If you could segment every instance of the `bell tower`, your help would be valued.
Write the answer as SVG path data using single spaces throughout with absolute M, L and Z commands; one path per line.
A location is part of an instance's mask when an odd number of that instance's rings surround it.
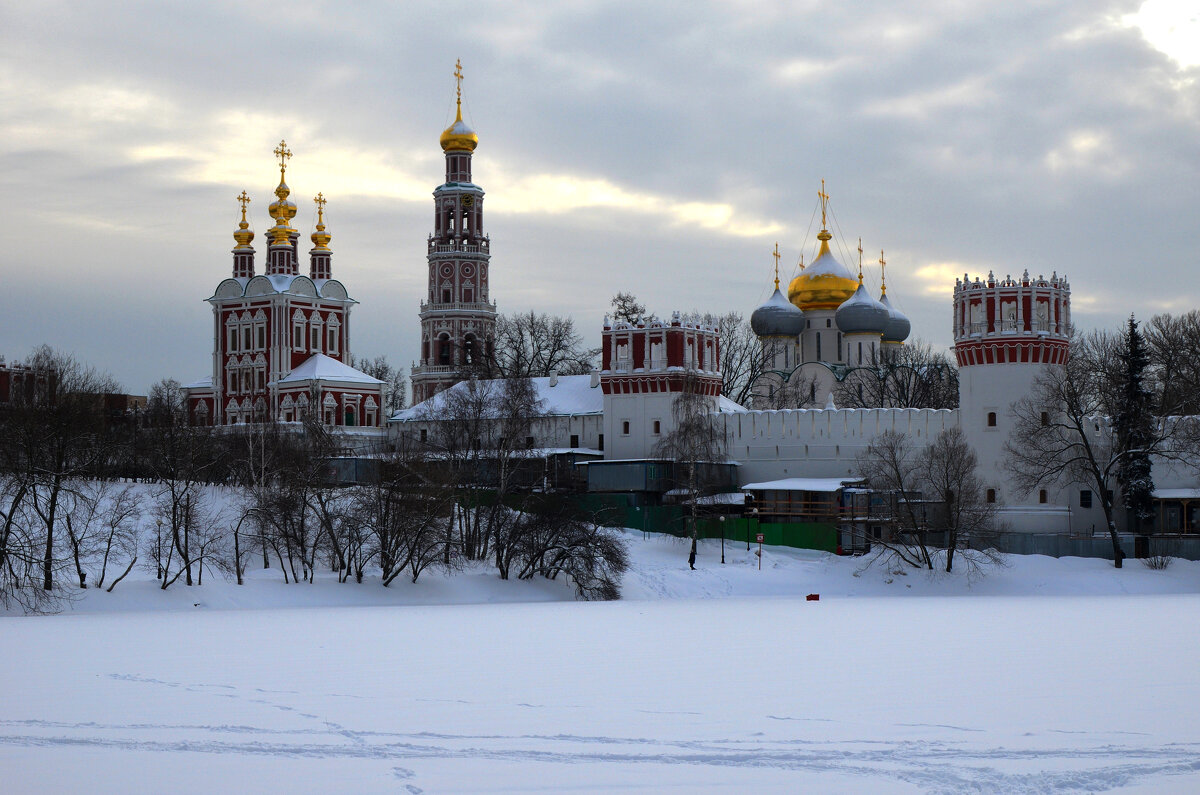
M 456 120 L 441 134 L 440 143 L 445 155 L 446 181 L 434 190 L 434 232 L 428 238 L 428 292 L 420 304 L 421 342 L 420 360 L 412 367 L 413 404 L 419 403 L 466 377 L 468 370 L 484 363 L 491 354 L 496 318 L 496 304 L 489 301 L 490 244 L 483 225 L 483 190 L 472 182 L 472 155 L 478 143 L 478 135 L 462 120 L 462 72 L 460 60 L 456 65 Z

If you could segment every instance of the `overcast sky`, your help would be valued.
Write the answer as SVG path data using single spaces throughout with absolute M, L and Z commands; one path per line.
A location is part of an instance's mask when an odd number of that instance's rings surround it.
M 309 198 L 324 191 L 335 274 L 361 303 L 353 313 L 353 353 L 409 365 L 416 355 L 433 189 L 445 175 L 437 136 L 453 120 L 453 62 L 463 59 L 466 118 L 479 134 L 473 177 L 487 191 L 485 229 L 492 239 L 492 295 L 502 312 L 534 310 L 571 316 L 593 346 L 613 292 L 633 291 L 654 310 L 752 311 L 772 290 L 772 246 L 779 241 L 785 284 L 815 251 L 817 191 L 825 178 L 841 258 L 853 267 L 859 236 L 867 253 L 868 283 L 877 290 L 879 249 L 887 250 L 889 295 L 913 320 L 914 335 L 943 348 L 950 344 L 950 296 L 956 274 L 1067 274 L 1079 327 L 1115 326 L 1124 316 L 1186 311 L 1200 305 L 1200 26 L 1196 2 L 1009 0 L 1004 2 L 452 3 L 36 3 L 1 0 L 0 13 L 0 190 L 5 242 L 1 250 L 0 352 L 16 360 L 44 341 L 110 372 L 137 394 L 162 377 L 191 381 L 211 371 L 212 319 L 206 299 L 229 272 L 240 190 L 249 191 L 260 271 L 277 168 L 270 150 L 284 137 L 294 154 L 288 173 L 305 253 L 316 215 Z

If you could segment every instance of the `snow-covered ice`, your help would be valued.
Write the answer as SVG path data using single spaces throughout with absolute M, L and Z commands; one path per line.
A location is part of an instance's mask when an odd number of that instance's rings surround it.
M 62 616 L 0 618 L 0 767 L 5 792 L 281 791 L 446 792 L 1200 792 L 1200 642 L 1193 627 L 1200 603 L 1200 564 L 1178 561 L 1162 572 L 1131 561 L 1120 571 L 1104 560 L 1020 558 L 980 579 L 861 567 L 863 560 L 767 548 L 761 573 L 744 545 L 726 544 L 727 565 L 720 566 L 718 541 L 703 543 L 697 572 L 688 571 L 684 545 L 631 532 L 633 564 L 621 603 L 576 603 L 562 583 L 503 583 L 484 570 L 409 584 L 283 585 L 276 570 L 258 571 L 244 588 L 208 577 L 203 588 L 156 590 L 153 578 L 122 584 L 112 594 L 90 591 Z

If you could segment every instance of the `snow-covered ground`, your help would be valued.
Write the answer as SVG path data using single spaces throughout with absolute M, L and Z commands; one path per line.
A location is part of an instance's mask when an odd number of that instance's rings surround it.
M 260 572 L 243 588 L 207 576 L 204 587 L 157 592 L 153 578 L 123 583 L 112 594 L 90 591 L 62 616 L 0 618 L 0 788 L 5 792 L 597 792 L 1200 792 L 1200 640 L 1193 626 L 1200 609 L 1200 564 L 1181 561 L 1155 572 L 1133 560 L 1119 571 L 1103 560 L 1019 558 L 979 579 L 861 567 L 862 560 L 767 548 L 761 573 L 744 545 L 727 544 L 727 565 L 719 564 L 719 542 L 706 542 L 694 573 L 681 543 L 630 533 L 633 562 L 620 603 L 577 603 L 561 583 L 506 583 L 483 571 L 405 583 L 283 585 L 276 570 Z

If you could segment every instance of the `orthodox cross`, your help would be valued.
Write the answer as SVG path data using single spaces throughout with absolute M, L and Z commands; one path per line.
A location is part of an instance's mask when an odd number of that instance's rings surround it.
M 460 105 L 461 103 L 461 89 L 462 81 L 464 76 L 461 67 L 461 59 L 456 59 L 456 68 L 454 72 L 454 76 L 456 80 L 456 84 L 457 100 Z
M 242 214 L 242 222 L 246 221 L 247 204 L 252 201 L 244 189 L 236 200 L 240 203 Z
M 822 219 L 822 229 L 826 228 L 826 213 L 829 196 L 825 191 L 825 182 L 823 178 L 821 181 L 821 189 L 818 194 L 821 203 Z
M 858 242 L 858 247 L 857 249 L 859 257 L 858 256 L 859 283 L 862 284 L 863 280 L 862 257 L 863 253 L 863 249 L 861 245 L 861 236 Z
M 281 139 L 279 146 L 273 150 L 274 155 L 280 159 L 281 173 L 286 170 L 286 161 L 292 157 L 292 152 L 287 147 L 285 140 Z
M 885 269 L 886 263 L 883 250 L 881 250 L 879 262 L 881 269 L 881 294 L 886 294 L 886 282 Z
M 777 241 L 774 248 L 773 255 L 775 262 L 775 287 L 777 291 L 779 287 L 779 263 L 780 255 Z
M 326 205 L 327 201 L 323 196 L 323 192 L 319 192 L 315 198 L 314 196 L 314 201 L 318 208 L 319 215 L 318 224 L 323 223 L 323 207 Z

